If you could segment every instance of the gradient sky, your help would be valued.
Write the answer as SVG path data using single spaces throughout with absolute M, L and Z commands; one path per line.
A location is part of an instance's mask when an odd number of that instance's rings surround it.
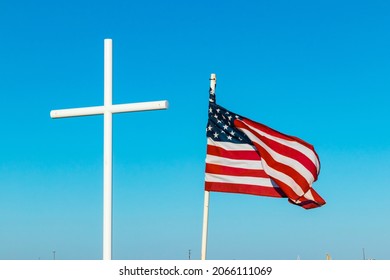
M 113 102 L 117 104 L 168 99 L 170 106 L 169 110 L 115 115 L 113 119 L 113 196 L 113 259 L 187 259 L 189 249 L 193 259 L 200 259 L 202 221 L 209 75 L 216 72 L 218 103 L 232 111 L 314 144 L 321 161 L 321 173 L 313 188 L 328 202 L 322 209 L 305 210 L 282 199 L 211 192 L 208 259 L 325 259 L 327 252 L 335 259 L 363 259 L 363 248 L 366 258 L 390 259 L 390 109 L 390 1 L 302 1 L 203 1 L 117 1 L 46 1 L 0 1 L 0 259 L 52 259 L 54 249 L 57 259 L 102 259 L 102 228 L 103 116 L 98 116 L 52 120 L 49 115 L 51 109 L 103 105 L 103 38 L 113 38 Z

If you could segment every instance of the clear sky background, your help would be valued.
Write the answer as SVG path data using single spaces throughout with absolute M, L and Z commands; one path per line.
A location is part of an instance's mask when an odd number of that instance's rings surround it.
M 57 259 L 102 259 L 103 143 L 103 116 L 52 120 L 49 115 L 51 109 L 103 105 L 103 38 L 113 38 L 113 103 L 124 103 L 161 100 L 168 99 L 170 106 L 169 110 L 115 115 L 113 119 L 113 166 L 113 259 L 188 259 L 189 249 L 194 260 L 200 258 L 203 205 L 209 75 L 217 73 L 217 102 L 232 111 L 291 135 L 297 136 L 314 145 L 321 161 L 321 173 L 314 187 L 327 203 L 322 209 L 306 210 L 292 205 L 283 199 L 211 192 L 208 259 L 325 259 L 327 252 L 335 259 L 362 259 L 364 249 L 366 258 L 390 259 L 390 32 L 390 1 L 302 1 L 203 1 L 117 1 L 41 1 L 0 1 L 0 259 L 52 259 L 54 249 Z

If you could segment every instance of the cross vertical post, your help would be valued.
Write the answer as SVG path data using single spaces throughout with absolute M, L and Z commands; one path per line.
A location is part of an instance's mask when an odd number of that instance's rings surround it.
M 104 163 L 103 178 L 103 260 L 111 260 L 112 256 L 112 113 L 110 109 L 112 105 L 112 39 L 105 39 L 104 42 L 104 115 L 104 154 L 103 159 Z
M 98 115 L 103 115 L 104 119 L 104 133 L 103 137 L 104 141 L 103 154 L 103 238 L 103 260 L 112 260 L 112 196 L 112 169 L 112 113 L 118 113 L 133 112 L 168 109 L 168 100 L 159 101 L 119 104 L 112 105 L 112 39 L 104 39 L 104 106 L 95 106 L 89 107 L 53 110 L 50 113 L 51 118 L 61 118 L 85 116 Z

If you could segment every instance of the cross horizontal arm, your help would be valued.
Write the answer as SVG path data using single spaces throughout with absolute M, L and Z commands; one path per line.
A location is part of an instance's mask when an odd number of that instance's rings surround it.
M 168 109 L 168 103 L 167 99 L 162 101 L 143 102 L 135 103 L 120 104 L 108 106 L 97 106 L 78 108 L 66 109 L 56 110 L 52 110 L 50 113 L 51 118 L 62 118 L 83 116 L 98 115 L 103 114 L 106 110 L 112 113 L 116 113 L 135 112 L 140 111 L 159 110 Z

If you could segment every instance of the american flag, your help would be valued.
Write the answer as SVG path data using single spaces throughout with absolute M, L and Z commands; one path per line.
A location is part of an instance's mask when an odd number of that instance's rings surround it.
M 320 169 L 320 162 L 313 146 L 296 137 L 285 135 L 262 124 L 258 123 L 234 113 L 216 104 L 214 89 L 210 88 L 208 122 L 206 130 L 207 136 L 207 149 L 205 183 L 205 191 L 212 191 L 248 194 L 281 198 L 286 197 L 292 203 L 307 209 L 319 207 L 326 203 L 312 187 L 312 183 L 317 180 Z

